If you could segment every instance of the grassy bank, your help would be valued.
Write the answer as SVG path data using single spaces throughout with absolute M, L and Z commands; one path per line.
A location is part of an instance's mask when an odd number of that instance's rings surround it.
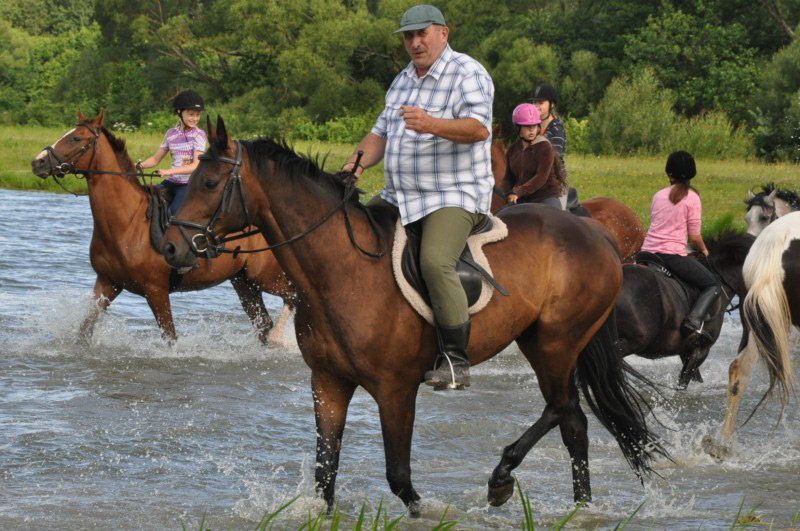
M 653 193 L 668 183 L 664 173 L 665 158 L 599 157 L 580 155 L 568 155 L 567 160 L 571 184 L 577 188 L 583 199 L 599 196 L 614 197 L 632 207 L 647 225 L 649 220 L 649 204 Z M 749 189 L 756 189 L 769 181 L 792 189 L 800 184 L 800 166 L 785 164 L 766 164 L 749 161 L 729 161 L 697 160 L 698 176 L 694 182 L 703 200 L 705 225 L 711 224 L 731 213 L 739 227 L 743 228 L 744 200 Z M 0 130 L 0 188 L 63 192 L 51 179 L 43 180 L 31 174 L 30 161 L 43 147 L 51 144 L 63 135 L 65 130 L 35 127 L 7 127 Z M 298 142 L 293 145 L 297 151 L 325 161 L 325 168 L 330 171 L 338 169 L 353 149 L 353 145 L 310 142 Z M 159 134 L 129 133 L 118 135 L 126 140 L 129 153 L 134 160 L 148 157 L 157 149 L 162 138 Z M 379 165 L 368 170 L 359 184 L 369 198 L 379 191 L 383 182 L 383 166 Z M 85 182 L 70 175 L 63 183 L 70 190 L 85 191 Z M 161 166 L 167 167 L 166 159 Z

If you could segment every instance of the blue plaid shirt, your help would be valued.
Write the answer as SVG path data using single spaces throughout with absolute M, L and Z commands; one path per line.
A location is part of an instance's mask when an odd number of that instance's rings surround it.
M 494 180 L 491 168 L 490 150 L 491 138 L 471 144 L 458 144 L 432 134 L 420 134 L 406 128 L 399 110 L 404 105 L 420 107 L 433 117 L 448 119 L 474 118 L 491 131 L 494 88 L 491 77 L 481 64 L 467 55 L 453 51 L 448 45 L 426 74 L 419 79 L 413 61 L 395 78 L 386 95 L 384 109 L 371 132 L 387 140 L 384 156 L 385 186 L 381 193 L 382 198 L 399 207 L 403 225 L 409 224 L 442 207 L 459 207 L 474 213 L 489 213 Z

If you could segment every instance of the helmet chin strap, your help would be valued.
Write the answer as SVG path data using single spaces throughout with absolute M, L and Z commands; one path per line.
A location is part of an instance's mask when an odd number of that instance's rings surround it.
M 182 113 L 184 109 L 181 109 L 176 111 L 176 113 L 179 117 L 179 119 L 183 127 L 184 131 L 190 128 L 188 126 L 185 122 L 183 118 Z

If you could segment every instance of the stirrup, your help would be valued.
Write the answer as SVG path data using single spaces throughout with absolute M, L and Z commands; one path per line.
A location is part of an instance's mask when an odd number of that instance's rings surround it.
M 462 375 L 460 382 L 456 378 L 456 369 L 451 359 L 445 352 L 439 355 L 445 358 L 448 364 L 445 370 L 443 362 L 436 368 L 430 371 L 425 374 L 425 383 L 434 387 L 434 391 L 439 391 L 451 389 L 458 390 L 462 390 L 470 386 L 469 371 L 469 365 L 467 361 L 465 364 L 466 366 L 463 371 L 467 373 Z M 449 381 L 442 377 L 444 372 L 448 372 Z

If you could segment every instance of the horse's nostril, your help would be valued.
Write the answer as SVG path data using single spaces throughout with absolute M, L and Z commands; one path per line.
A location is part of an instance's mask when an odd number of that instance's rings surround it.
M 175 245 L 171 242 L 167 241 L 169 242 L 166 242 L 163 248 L 163 254 L 166 256 L 170 257 L 174 256 L 176 250 Z

